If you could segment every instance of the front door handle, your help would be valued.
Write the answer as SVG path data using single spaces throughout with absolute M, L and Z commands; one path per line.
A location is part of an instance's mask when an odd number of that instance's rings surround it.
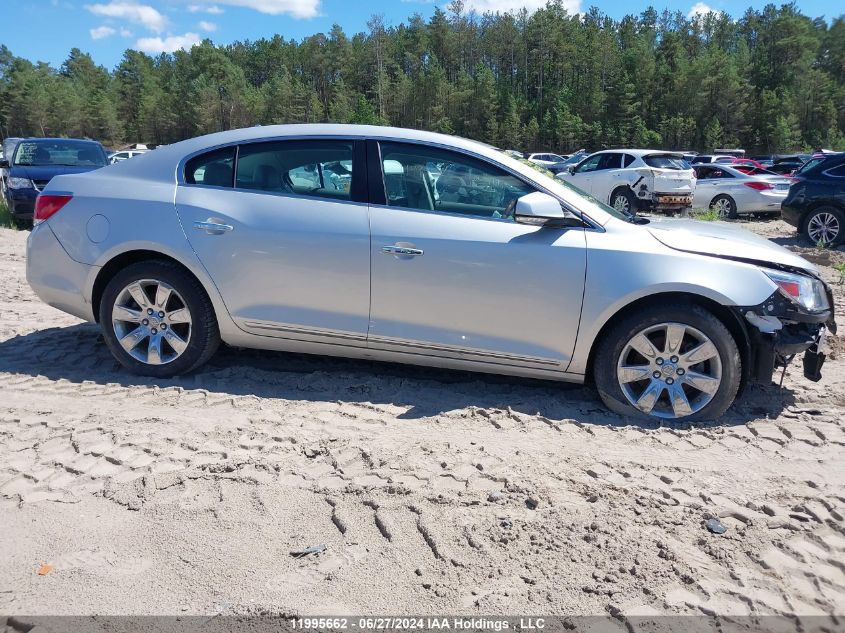
M 382 246 L 382 252 L 386 254 L 391 254 L 397 256 L 420 256 L 424 254 L 423 250 L 400 244 L 397 244 L 389 246 Z
M 233 230 L 234 226 L 221 222 L 209 220 L 205 221 L 195 221 L 193 227 L 198 230 L 203 230 L 215 234 L 221 234 L 224 232 L 229 232 Z

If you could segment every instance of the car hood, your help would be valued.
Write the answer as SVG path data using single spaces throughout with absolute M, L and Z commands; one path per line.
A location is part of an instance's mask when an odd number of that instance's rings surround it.
M 653 218 L 645 228 L 659 241 L 670 248 L 681 251 L 724 258 L 751 261 L 801 269 L 818 274 L 817 267 L 802 257 L 767 239 L 749 231 L 721 222 L 708 222 L 685 219 Z
M 34 180 L 49 180 L 58 175 L 86 173 L 100 168 L 103 166 L 66 166 L 62 165 L 32 166 L 16 165 L 11 168 L 10 176 L 28 178 Z

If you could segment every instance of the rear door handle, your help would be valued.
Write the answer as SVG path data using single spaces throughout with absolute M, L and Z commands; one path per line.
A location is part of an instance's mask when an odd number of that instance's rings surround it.
M 212 221 L 194 221 L 194 229 L 206 231 L 210 233 L 221 234 L 224 232 L 228 232 L 232 231 L 234 227 L 231 225 L 220 222 Z
M 389 254 L 400 256 L 420 256 L 424 254 L 423 250 L 402 245 L 396 244 L 398 245 L 386 246 L 382 246 L 382 253 Z

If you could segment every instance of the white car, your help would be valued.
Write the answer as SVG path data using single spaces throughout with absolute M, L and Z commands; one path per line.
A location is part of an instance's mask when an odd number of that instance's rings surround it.
M 150 150 L 123 150 L 110 155 L 109 159 L 109 163 L 114 164 L 146 153 Z
M 530 162 L 543 167 L 548 167 L 565 161 L 569 157 L 552 153 L 533 153 L 528 155 L 527 160 Z
M 557 178 L 569 183 L 622 212 L 633 213 L 640 209 L 655 210 L 681 210 L 691 207 L 695 188 L 695 174 L 683 158 L 682 154 L 657 150 L 634 149 L 600 151 L 585 158 L 579 164 L 557 174 Z
M 697 179 L 693 205 L 696 209 L 715 209 L 722 217 L 735 218 L 740 214 L 755 213 L 780 213 L 782 202 L 786 199 L 792 180 L 775 174 L 769 175 L 757 175 L 747 174 L 726 164 L 718 163 L 699 164 L 694 167 Z

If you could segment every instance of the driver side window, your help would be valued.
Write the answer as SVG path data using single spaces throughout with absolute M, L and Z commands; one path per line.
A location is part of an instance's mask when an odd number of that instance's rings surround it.
M 602 159 L 602 155 L 596 155 L 587 159 L 576 169 L 576 173 L 581 173 L 595 171 L 598 167 L 599 163 Z
M 487 218 L 512 218 L 514 202 L 520 197 L 534 191 L 532 187 L 506 171 L 486 162 L 462 154 L 423 145 L 385 142 L 380 144 L 387 205 L 421 210 L 477 216 Z

